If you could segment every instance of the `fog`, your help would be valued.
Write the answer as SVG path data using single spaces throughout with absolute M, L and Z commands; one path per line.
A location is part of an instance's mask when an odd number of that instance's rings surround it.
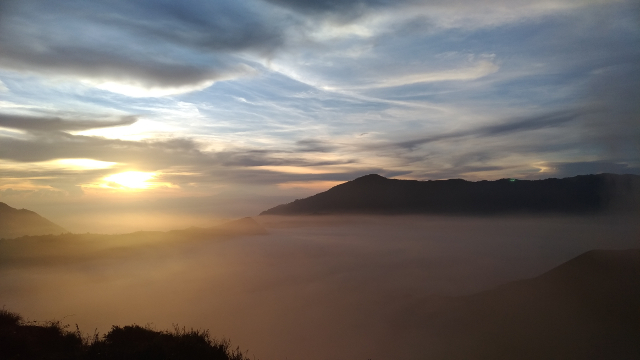
M 407 312 L 417 301 L 432 296 L 457 296 L 475 293 L 510 281 L 534 277 L 586 251 L 593 249 L 623 249 L 640 247 L 640 226 L 634 217 L 602 216 L 439 217 L 435 216 L 384 216 L 300 217 L 263 216 L 255 218 L 270 234 L 211 240 L 155 242 L 148 237 L 138 242 L 98 241 L 58 245 L 52 240 L 14 239 L 0 243 L 0 304 L 32 320 L 61 320 L 65 323 L 78 325 L 82 331 L 105 333 L 112 325 L 149 324 L 156 329 L 168 329 L 174 324 L 188 327 L 209 329 L 213 336 L 227 338 L 257 359 L 421 359 L 425 356 L 415 325 L 404 324 Z

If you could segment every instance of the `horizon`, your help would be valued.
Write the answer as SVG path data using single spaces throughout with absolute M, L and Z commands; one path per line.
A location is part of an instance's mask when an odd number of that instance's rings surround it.
M 113 223 L 111 218 L 102 219 L 101 223 L 91 222 L 91 218 L 85 218 L 75 219 L 76 223 L 85 227 L 81 230 L 62 226 L 67 234 L 74 234 L 87 233 L 107 235 L 112 234 L 123 234 L 148 231 L 159 231 L 164 232 L 189 228 L 212 228 L 241 219 L 265 215 L 269 216 L 274 215 L 295 216 L 295 213 L 271 213 L 273 210 L 291 205 L 301 200 L 305 201 L 328 192 L 339 186 L 351 182 L 355 183 L 359 180 L 372 177 L 388 180 L 396 180 L 412 182 L 417 180 L 387 178 L 378 174 L 368 174 L 345 182 L 303 198 L 274 205 L 268 208 L 261 209 L 255 214 L 243 214 L 234 218 L 212 218 L 204 214 L 193 214 L 180 219 L 170 218 L 160 216 L 156 213 L 149 213 L 139 212 L 134 214 L 130 213 L 124 215 L 120 214 L 118 218 L 136 216 L 138 221 L 130 221 L 123 227 Z M 441 209 L 440 213 L 430 210 L 426 212 L 421 212 L 411 208 L 390 210 L 390 214 L 399 211 L 406 215 L 427 216 L 439 215 L 450 216 L 475 216 L 480 215 L 503 216 L 516 215 L 520 216 L 543 215 L 565 216 L 586 215 L 590 216 L 613 215 L 622 215 L 626 212 L 637 211 L 637 205 L 638 187 L 628 183 L 616 191 L 623 190 L 623 199 L 620 194 L 613 196 L 602 193 L 606 205 L 589 204 L 598 208 L 584 209 L 576 213 L 576 209 L 572 209 L 570 202 L 578 200 L 575 196 L 565 199 L 567 208 L 554 210 L 534 207 L 524 211 L 516 209 L 507 210 L 510 205 L 502 205 L 507 207 L 497 212 L 484 213 L 478 211 L 477 205 L 460 203 L 456 206 L 460 209 L 456 212 Z M 549 180 L 566 180 L 584 177 L 605 177 L 605 187 L 622 185 L 623 177 L 636 177 L 636 182 L 640 181 L 640 175 L 601 173 L 597 174 L 578 175 L 564 178 L 549 178 L 532 180 L 528 179 L 504 178 L 493 180 L 481 180 L 471 181 L 463 179 L 449 179 L 427 180 L 423 182 L 442 181 L 460 181 L 474 183 L 480 183 L 504 181 L 545 182 Z M 360 210 L 344 212 L 344 216 L 376 215 L 365 208 Z M 321 214 L 328 210 L 317 209 L 309 213 L 309 208 L 298 214 L 304 216 Z M 28 210 L 37 214 L 34 210 L 14 206 L 0 201 L 1 205 L 8 206 L 15 210 Z M 604 188 L 590 188 L 590 191 L 601 192 Z M 523 204 L 529 201 L 523 198 L 519 200 Z M 537 190 L 549 191 L 541 188 Z M 384 212 L 377 214 L 384 216 Z M 539 196 L 545 196 L 541 192 Z M 513 214 L 508 213 L 515 210 Z M 583 183 L 582 188 L 587 184 Z
M 267 208 L 260 209 L 254 214 L 240 214 L 234 217 L 212 217 L 207 214 L 192 213 L 188 215 L 183 215 L 176 219 L 174 214 L 159 213 L 151 211 L 138 211 L 134 213 L 116 214 L 116 221 L 125 218 L 136 217 L 135 221 L 129 221 L 124 227 L 113 223 L 114 219 L 101 213 L 98 217 L 91 216 L 87 218 L 74 215 L 65 219 L 77 227 L 73 228 L 62 226 L 69 233 L 91 233 L 108 235 L 109 234 L 122 234 L 140 231 L 168 231 L 193 227 L 213 227 L 247 217 L 261 216 L 265 212 L 274 208 L 323 193 L 340 185 L 363 178 L 373 176 L 394 180 L 412 180 L 406 179 L 387 178 L 379 174 L 368 174 L 335 185 L 326 190 L 322 190 L 299 199 L 298 198 L 272 205 Z M 506 180 L 532 181 L 558 179 L 558 178 L 527 179 L 505 178 L 490 180 L 469 180 L 456 178 L 458 179 L 446 179 L 424 180 L 425 181 L 437 181 L 460 180 L 468 182 L 480 182 Z M 617 175 L 626 176 L 640 176 L 633 174 L 622 174 L 601 173 L 593 174 L 577 175 L 560 179 L 566 179 L 584 176 Z M 17 210 L 28 210 L 43 215 L 34 210 L 0 201 L 1 203 Z M 47 216 L 42 217 L 48 220 Z M 54 224 L 59 225 L 55 220 Z
M 221 219 L 252 215 L 276 205 L 312 195 L 366 174 L 377 173 L 385 177 L 418 180 L 461 178 L 468 180 L 560 178 L 595 173 L 640 174 L 640 86 L 640 6 L 632 0 L 457 1 L 453 2 L 356 0 L 336 3 L 295 0 L 185 1 L 178 5 L 156 0 L 140 2 L 12 0 L 0 5 L 0 202 L 33 210 L 81 232 L 90 224 L 158 227 L 205 226 Z

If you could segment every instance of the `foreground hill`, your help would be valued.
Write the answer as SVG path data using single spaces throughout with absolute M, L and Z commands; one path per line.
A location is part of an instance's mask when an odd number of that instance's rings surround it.
M 0 202 L 0 238 L 12 238 L 27 235 L 35 235 L 58 234 L 66 232 L 65 229 L 52 222 L 32 211 L 24 209 L 16 209 L 4 203 Z
M 326 191 L 307 198 L 274 207 L 263 212 L 259 215 L 290 215 L 348 213 L 391 214 L 398 213 L 470 214 L 515 213 L 523 212 L 534 213 L 552 212 L 559 213 L 590 213 L 606 211 L 640 211 L 640 176 L 607 174 L 577 176 L 563 179 L 527 180 L 504 179 L 493 181 L 470 182 L 461 179 L 426 181 L 388 179 L 379 175 L 371 174 L 336 186 Z
M 426 347 L 425 352 L 433 359 L 640 359 L 640 250 L 594 250 L 581 255 L 536 278 L 509 283 L 495 289 L 468 296 L 450 299 L 426 299 L 405 310 L 405 318 L 423 335 L 413 341 Z

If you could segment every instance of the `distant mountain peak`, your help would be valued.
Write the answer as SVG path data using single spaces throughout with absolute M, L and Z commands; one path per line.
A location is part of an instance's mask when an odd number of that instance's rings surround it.
M 372 181 L 389 180 L 389 179 L 385 177 L 378 174 L 369 174 L 357 178 L 351 181 L 353 182 Z

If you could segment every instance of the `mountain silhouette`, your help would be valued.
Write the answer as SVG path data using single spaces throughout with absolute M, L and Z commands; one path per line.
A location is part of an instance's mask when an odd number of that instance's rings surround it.
M 274 207 L 263 212 L 259 215 L 287 215 L 353 213 L 386 214 L 418 213 L 453 214 L 541 213 L 546 212 L 569 213 L 584 213 L 608 211 L 640 211 L 640 176 L 611 174 L 585 175 L 562 179 L 528 180 L 505 179 L 473 182 L 460 179 L 425 181 L 388 179 L 380 175 L 370 174 L 336 186 L 326 191 L 307 198 Z
M 26 209 L 16 209 L 4 203 L 0 202 L 0 238 L 13 238 L 26 235 L 37 235 L 58 234 L 66 232 L 66 230 L 36 213 Z
M 426 347 L 425 352 L 433 359 L 640 359 L 640 249 L 627 250 L 592 250 L 569 261 L 536 278 L 512 282 L 494 289 L 468 296 L 447 299 L 441 298 L 424 299 L 405 309 L 404 316 L 423 338 L 414 340 Z

